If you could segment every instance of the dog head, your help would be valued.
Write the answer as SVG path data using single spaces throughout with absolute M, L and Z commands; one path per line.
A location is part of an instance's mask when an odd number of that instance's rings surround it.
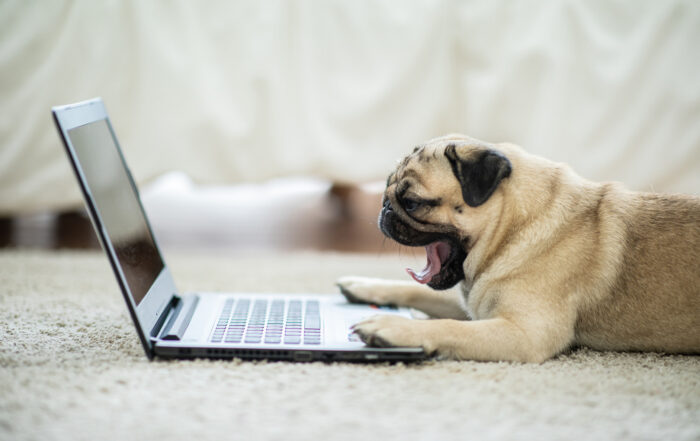
M 436 289 L 448 289 L 465 278 L 463 265 L 469 250 L 491 216 L 502 181 L 511 175 L 512 165 L 508 158 L 493 145 L 458 135 L 451 135 L 433 140 L 418 147 L 400 163 L 388 179 L 378 223 L 381 231 L 388 237 L 406 246 L 425 246 L 428 262 L 426 268 L 420 272 L 408 270 L 409 274 L 417 281 Z

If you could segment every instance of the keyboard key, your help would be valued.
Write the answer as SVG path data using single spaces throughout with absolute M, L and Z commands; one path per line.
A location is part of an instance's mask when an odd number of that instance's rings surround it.
M 319 316 L 310 316 L 312 317 L 307 316 L 305 322 L 305 328 L 310 329 L 320 329 L 321 324 Z

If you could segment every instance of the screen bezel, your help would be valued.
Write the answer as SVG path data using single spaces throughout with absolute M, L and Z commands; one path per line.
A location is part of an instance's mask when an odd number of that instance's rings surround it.
M 150 334 L 160 317 L 164 313 L 177 291 L 172 277 L 158 245 L 140 199 L 138 189 L 127 165 L 101 98 L 96 98 L 78 103 L 52 108 L 54 119 L 83 194 L 88 213 L 103 249 L 107 255 L 147 356 L 153 358 L 154 352 Z M 68 134 L 69 130 L 101 120 L 105 121 L 109 130 L 130 184 L 134 193 L 152 239 L 163 264 L 163 268 L 140 303 L 136 305 L 120 265 L 114 248 L 104 227 L 99 211 L 88 186 L 83 170 Z

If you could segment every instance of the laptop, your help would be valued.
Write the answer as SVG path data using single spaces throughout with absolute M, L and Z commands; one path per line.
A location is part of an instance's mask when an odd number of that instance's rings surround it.
M 139 192 L 123 156 L 102 100 L 96 99 L 52 108 L 53 116 L 84 197 L 87 210 L 102 246 L 108 257 L 141 342 L 148 358 L 228 358 L 306 361 L 408 361 L 424 359 L 426 355 L 422 349 L 409 347 L 385 348 L 369 348 L 350 332 L 350 326 L 366 317 L 377 314 L 396 314 L 411 318 L 410 309 L 381 306 L 350 304 L 339 294 L 232 293 L 198 292 L 181 293 L 177 290 L 171 273 L 160 250 L 139 197 Z

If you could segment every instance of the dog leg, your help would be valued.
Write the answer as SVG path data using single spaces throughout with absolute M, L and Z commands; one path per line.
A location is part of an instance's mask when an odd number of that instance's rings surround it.
M 459 320 L 467 320 L 468 318 L 463 306 L 461 294 L 455 289 L 439 292 L 414 282 L 398 281 L 373 278 L 349 276 L 340 278 L 337 283 L 342 294 L 352 303 L 372 303 L 380 305 L 391 305 L 408 307 L 417 309 L 434 318 L 449 318 Z
M 496 318 L 472 321 L 461 321 L 445 319 L 437 320 L 412 320 L 397 316 L 380 315 L 369 318 L 353 326 L 355 332 L 367 345 L 381 347 L 403 346 L 422 347 L 429 354 L 444 358 L 486 361 L 515 361 L 540 363 L 552 357 L 567 348 L 573 337 L 572 332 L 563 327 L 557 331 L 556 329 L 529 329 L 504 318 Z

